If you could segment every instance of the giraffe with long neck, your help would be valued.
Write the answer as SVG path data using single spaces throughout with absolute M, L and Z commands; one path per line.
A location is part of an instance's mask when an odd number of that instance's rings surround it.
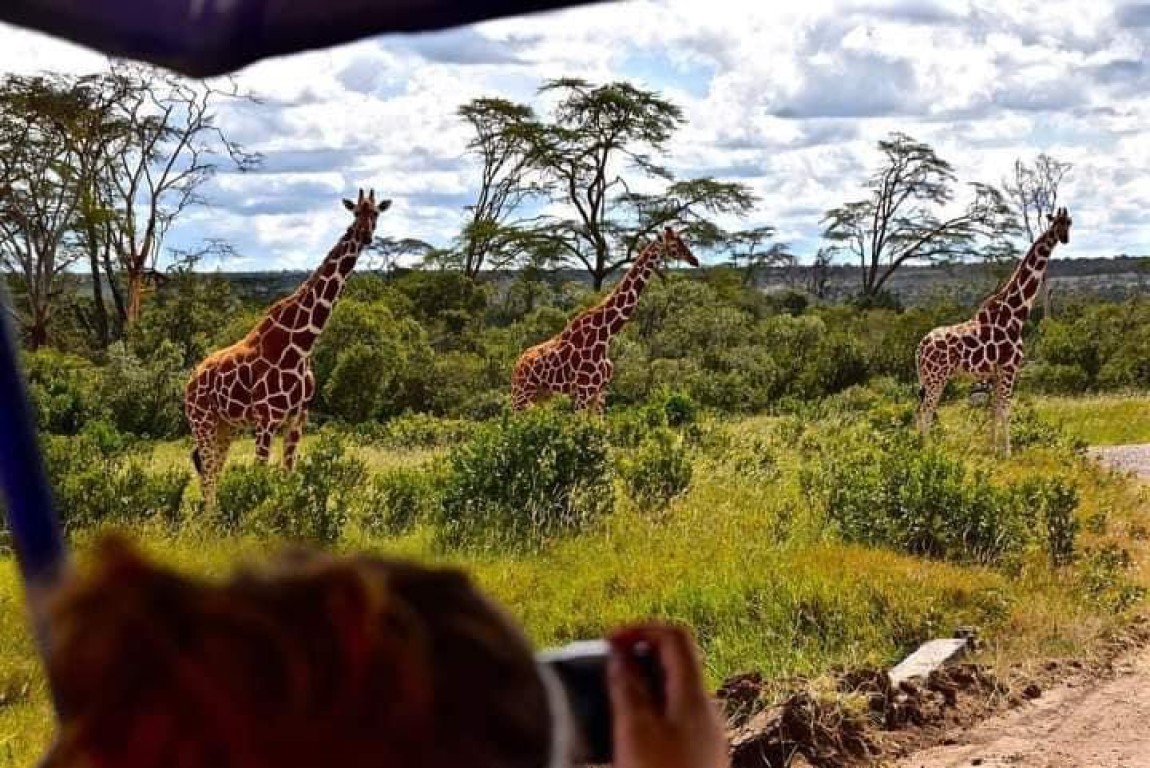
M 642 292 L 661 261 L 681 261 L 697 267 L 698 261 L 680 235 L 667 226 L 660 235 L 644 247 L 626 274 L 601 302 L 573 318 L 559 334 L 524 351 L 515 364 L 512 380 L 512 408 L 521 410 L 554 394 L 565 394 L 573 398 L 575 409 L 589 408 L 601 414 L 605 406 L 605 391 L 613 376 L 614 366 L 608 355 L 609 343 L 633 315 Z
M 273 435 L 283 431 L 283 462 L 286 469 L 292 470 L 316 386 L 311 361 L 311 351 L 323 330 L 363 249 L 372 242 L 379 214 L 390 207 L 391 200 L 376 201 L 373 189 L 366 197 L 360 189 L 356 203 L 344 198 L 343 205 L 355 215 L 351 224 L 314 272 L 290 295 L 276 302 L 262 319 L 242 340 L 209 355 L 197 366 L 185 389 L 185 411 L 195 443 L 191 459 L 201 478 L 202 495 L 208 508 L 214 510 L 216 484 L 234 434 L 238 429 L 255 427 L 257 462 L 268 463 Z
M 1024 358 L 1022 338 L 1023 328 L 1043 283 L 1051 254 L 1057 244 L 1068 244 L 1072 221 L 1066 209 L 1061 207 L 1054 215 L 1048 215 L 1049 227 L 1035 241 L 1004 285 L 982 303 L 972 319 L 964 323 L 936 328 L 924 336 L 916 350 L 920 400 L 917 418 L 919 430 L 927 434 L 947 381 L 957 373 L 970 373 L 981 383 L 993 386 L 994 410 L 991 428 L 991 444 L 998 449 L 998 432 L 1001 431 L 1004 453 L 1010 454 L 1009 415 L 1015 382 Z

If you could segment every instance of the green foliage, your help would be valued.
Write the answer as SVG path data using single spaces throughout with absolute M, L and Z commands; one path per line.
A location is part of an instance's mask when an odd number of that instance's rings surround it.
M 1078 501 L 1075 489 L 1058 478 L 1047 481 L 1032 479 L 1016 485 L 995 484 L 985 470 L 970 467 L 935 443 L 926 443 L 906 430 L 884 432 L 867 427 L 845 430 L 819 446 L 819 455 L 801 474 L 804 490 L 819 499 L 830 525 L 845 541 L 892 548 L 915 555 L 958 562 L 1011 566 L 1035 543 L 1044 543 L 1051 560 L 1060 566 L 1072 556 L 1079 526 L 1073 516 Z
M 673 499 L 686 491 L 692 479 L 693 467 L 682 437 L 670 428 L 659 426 L 646 433 L 636 449 L 623 452 L 618 461 L 618 472 L 625 484 L 631 498 L 645 511 L 655 511 L 666 507 Z
M 442 505 L 437 516 L 437 540 L 442 546 L 455 547 L 493 543 L 512 548 L 536 548 L 556 538 L 588 530 L 613 508 L 612 476 L 606 430 L 594 418 L 567 412 L 558 407 L 536 407 L 479 426 L 468 441 L 452 449 L 448 455 Z
M 319 388 L 315 409 L 352 422 L 381 418 L 422 407 L 426 401 L 433 353 L 424 330 L 413 318 L 397 316 L 385 303 L 369 303 L 345 299 L 337 305 L 313 353 L 313 365 Z
M 361 485 L 367 478 L 367 467 L 361 459 L 347 455 L 345 442 L 333 434 L 328 434 L 321 440 L 313 442 L 292 473 L 282 473 L 271 497 L 263 500 L 250 516 L 250 527 L 266 535 L 325 546 L 337 542 L 355 504 Z
M 99 395 L 100 368 L 84 358 L 46 347 L 34 352 L 24 353 L 22 360 L 30 397 L 35 413 L 38 429 L 53 434 L 70 435 L 76 434 L 91 420 L 105 412 L 105 406 Z
M 155 471 L 147 469 L 143 458 L 127 450 L 123 440 L 117 439 L 106 424 L 71 437 L 45 436 L 42 443 L 49 478 L 62 525 L 70 532 L 108 523 L 123 524 L 157 520 L 173 525 L 180 521 L 182 497 L 192 478 L 188 471 L 178 468 Z
M 183 409 L 183 395 L 189 372 L 183 365 L 183 353 L 175 343 L 165 340 L 146 357 L 139 357 L 122 343 L 113 344 L 108 351 L 109 361 L 104 368 L 100 388 L 100 396 L 118 430 L 142 437 L 158 439 L 180 436 L 188 431 Z
M 383 471 L 371 479 L 368 490 L 362 520 L 365 530 L 376 535 L 399 535 L 407 532 L 417 523 L 431 519 L 439 496 L 439 475 L 427 468 L 395 467 Z

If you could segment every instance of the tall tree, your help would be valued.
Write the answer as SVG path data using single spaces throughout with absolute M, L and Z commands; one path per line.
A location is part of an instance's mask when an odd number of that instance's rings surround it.
M 766 225 L 758 227 L 734 232 L 724 238 L 724 244 L 730 263 L 742 271 L 742 285 L 752 287 L 756 285 L 761 271 L 776 266 L 786 266 L 794 263 L 794 257 L 786 243 L 772 242 L 777 231 L 773 226 Z
M 112 62 L 103 78 L 106 87 L 119 95 L 115 117 L 119 127 L 119 141 L 108 150 L 110 160 L 96 187 L 99 228 L 89 233 L 102 241 L 90 248 L 115 257 L 115 263 L 104 265 L 122 322 L 127 326 L 138 319 L 149 283 L 155 275 L 165 236 L 175 221 L 189 208 L 206 204 L 200 189 L 225 163 L 242 172 L 258 166 L 261 157 L 247 152 L 230 138 L 217 121 L 215 111 L 223 100 L 235 99 L 256 100 L 252 94 L 241 93 L 234 83 L 223 89 L 198 81 L 185 80 L 160 69 L 138 63 Z M 121 295 L 115 272 L 124 275 L 126 296 Z
M 597 291 L 608 277 L 631 261 L 645 238 L 666 224 L 687 227 L 689 237 L 713 235 L 719 231 L 704 214 L 747 212 L 755 198 L 746 186 L 706 178 L 675 181 L 673 174 L 656 162 L 653 155 L 664 152 L 674 130 L 685 122 L 681 108 L 657 94 L 620 81 L 597 86 L 576 77 L 547 81 L 538 91 L 558 98 L 551 118 L 530 132 L 532 165 L 553 202 L 565 209 L 565 215 L 544 215 L 535 232 L 548 241 L 557 261 L 581 265 L 589 274 Z M 660 192 L 634 192 L 631 184 L 661 180 L 668 185 Z M 625 179 L 627 166 L 636 177 Z
M 115 104 L 115 94 L 105 91 L 97 78 L 47 74 L 31 76 L 7 75 L 0 84 L 0 268 L 15 280 L 19 301 L 18 315 L 27 345 L 36 349 L 48 341 L 52 316 L 65 285 L 65 271 L 83 256 L 74 234 L 85 193 L 100 170 L 109 140 L 108 117 Z
M 953 201 L 956 176 L 950 163 L 939 157 L 932 147 L 897 131 L 877 143 L 884 162 L 866 182 L 867 197 L 827 211 L 823 219 L 825 237 L 833 253 L 845 253 L 856 259 L 860 267 L 862 297 L 876 297 L 900 267 L 909 262 L 939 263 L 986 255 L 982 245 L 998 246 L 1017 231 L 1017 223 L 1004 196 L 991 185 L 971 181 L 971 198 L 960 211 L 945 210 Z
M 436 250 L 431 244 L 416 238 L 396 238 L 388 236 L 377 236 L 364 252 L 368 257 L 367 262 L 370 267 L 374 267 L 372 256 L 377 256 L 382 263 L 382 267 L 385 272 L 390 272 L 399 266 L 399 261 L 406 257 L 416 257 L 420 260 L 424 259 L 429 254 Z
M 1021 246 L 1025 250 L 1046 228 L 1047 216 L 1053 214 L 1058 205 L 1059 190 L 1064 179 L 1073 167 L 1071 163 L 1059 160 L 1045 153 L 1040 153 L 1029 164 L 1020 158 L 1015 160 L 1010 177 L 1003 179 L 1001 186 L 1005 197 L 1021 223 L 1020 234 L 1025 237 L 1026 243 Z M 1044 274 L 1042 298 L 1045 313 L 1050 314 L 1050 292 L 1049 281 Z
M 512 218 L 525 202 L 545 191 L 532 170 L 533 153 L 538 144 L 539 125 L 531 108 L 502 98 L 482 97 L 461 105 L 456 113 L 470 125 L 474 135 L 468 144 L 468 151 L 478 159 L 480 166 L 480 179 L 475 203 L 467 207 L 468 217 L 461 234 L 458 250 L 459 266 L 466 275 L 474 279 L 486 266 L 503 267 L 516 260 L 523 252 L 523 222 Z

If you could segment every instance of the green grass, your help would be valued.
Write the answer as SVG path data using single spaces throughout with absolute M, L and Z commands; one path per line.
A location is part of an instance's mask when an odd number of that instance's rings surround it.
M 1034 401 L 1040 414 L 1061 425 L 1069 433 L 1077 436 L 1092 445 L 1114 445 L 1150 442 L 1150 398 L 1143 395 L 1107 395 L 1079 398 L 1044 398 Z
M 733 673 L 755 669 L 778 681 L 797 675 L 815 677 L 835 668 L 889 665 L 917 643 L 966 623 L 980 626 L 987 644 L 984 659 L 1003 664 L 1070 653 L 1083 654 L 1119 619 L 1080 597 L 1070 576 L 1030 564 L 1017 574 L 924 560 L 892 552 L 842 544 L 827 533 L 797 483 L 802 461 L 777 438 L 778 419 L 754 418 L 731 426 L 733 444 L 774 452 L 776 470 L 755 474 L 718 459 L 698 455 L 693 486 L 664 516 L 644 516 L 623 500 L 602 531 L 559 543 L 540 554 L 436 557 L 425 527 L 393 540 L 366 537 L 355 526 L 338 547 L 453 562 L 466 568 L 482 586 L 510 607 L 538 645 L 594 636 L 616 623 L 647 616 L 663 616 L 691 622 L 704 645 L 708 681 L 712 686 Z M 1003 463 L 983 453 L 983 414 L 960 404 L 944 409 L 937 439 L 1004 480 L 1036 473 L 1069 475 L 1082 487 L 1081 518 L 1103 522 L 1083 534 L 1085 543 L 1119 542 L 1137 556 L 1137 578 L 1144 580 L 1145 540 L 1135 532 L 1150 507 L 1139 488 L 1057 448 L 1027 448 Z M 0 768 L 31 765 L 49 740 L 51 719 L 42 679 L 24 626 L 18 581 L 12 561 L 0 559 Z M 144 526 L 135 532 L 147 551 L 189 573 L 225 574 L 237 560 L 266 554 L 268 543 L 252 536 L 221 537 L 194 523 L 176 535 Z M 1140 434 L 1129 424 L 1140 410 L 1136 399 L 1101 398 L 1089 401 L 1039 400 L 1036 408 L 1096 437 Z M 425 461 L 433 452 L 391 452 L 361 447 L 356 452 L 375 470 Z M 155 466 L 187 463 L 187 442 L 157 446 L 151 456 Z M 253 444 L 237 441 L 232 461 L 250 461 Z M 82 551 L 89 537 L 80 536 L 75 546 Z

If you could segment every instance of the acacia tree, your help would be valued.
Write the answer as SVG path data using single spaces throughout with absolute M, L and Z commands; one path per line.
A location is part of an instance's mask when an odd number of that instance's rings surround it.
M 680 107 L 654 93 L 620 81 L 597 86 L 576 77 L 547 81 L 538 92 L 559 97 L 551 118 L 526 134 L 531 141 L 530 162 L 551 202 L 563 208 L 565 215 L 542 215 L 532 235 L 544 242 L 557 263 L 581 265 L 590 274 L 594 289 L 600 290 L 606 278 L 631 261 L 642 242 L 665 225 L 685 227 L 695 239 L 714 237 L 719 230 L 706 215 L 720 213 L 744 214 L 754 203 L 754 197 L 746 186 L 703 178 L 676 181 L 672 173 L 654 161 L 654 154 L 664 152 L 673 131 L 685 121 Z M 623 175 L 627 167 L 643 181 L 661 180 L 667 184 L 660 192 L 639 192 L 631 189 L 638 179 L 627 180 Z
M 1073 167 L 1071 163 L 1058 160 L 1045 153 L 1039 153 L 1030 164 L 1016 158 L 1012 170 L 1012 176 L 1004 179 L 1001 185 L 1004 196 L 1021 223 L 1020 233 L 1026 240 L 1025 247 L 1036 240 L 1046 227 L 1047 217 L 1055 212 L 1058 204 L 1058 193 L 1063 180 Z M 1050 295 L 1049 282 L 1043 279 L 1043 303 L 1046 314 L 1050 313 Z
M 108 120 L 118 94 L 104 90 L 97 78 L 48 74 L 32 76 L 7 75 L 0 85 L 0 263 L 6 275 L 14 277 L 20 300 L 17 312 L 26 342 L 34 350 L 48 341 L 51 320 L 65 286 L 65 273 L 83 254 L 73 233 L 87 192 L 102 169 L 107 145 L 114 139 Z
M 989 243 L 995 249 L 1017 231 L 1017 223 L 1003 195 L 990 185 L 971 181 L 971 198 L 960 211 L 943 211 L 953 201 L 956 176 L 950 163 L 939 157 L 932 147 L 897 131 L 877 143 L 884 162 L 866 182 L 867 197 L 827 211 L 822 221 L 825 227 L 823 235 L 834 254 L 845 253 L 857 260 L 860 267 L 862 297 L 875 297 L 900 267 L 909 262 L 944 263 L 987 254 L 980 246 Z
M 504 267 L 522 257 L 527 244 L 524 234 L 526 221 L 512 218 L 526 201 L 542 193 L 545 189 L 532 171 L 533 151 L 538 145 L 539 125 L 531 108 L 501 98 L 481 97 L 458 107 L 457 114 L 469 124 L 474 134 L 467 148 L 480 162 L 480 179 L 475 203 L 467 208 L 469 217 L 460 236 L 456 257 L 463 273 L 474 280 L 485 266 Z
M 144 295 L 158 273 L 157 262 L 170 227 L 187 209 L 207 203 L 199 191 L 224 162 L 242 172 L 258 166 L 261 157 L 243 150 L 217 123 L 215 111 L 221 102 L 230 99 L 256 100 L 251 94 L 242 93 L 232 84 L 223 89 L 200 81 L 189 81 L 146 64 L 113 61 L 101 79 L 108 90 L 118 94 L 114 115 L 117 140 L 108 147 L 108 160 L 94 185 L 90 215 L 93 223 L 84 229 L 92 253 L 100 253 L 119 318 L 125 327 L 139 319 Z M 122 275 L 126 284 L 122 289 L 117 278 Z
M 399 266 L 400 259 L 407 257 L 417 257 L 422 260 L 435 250 L 434 246 L 422 240 L 415 238 L 396 238 L 388 236 L 376 236 L 366 250 L 370 262 L 372 256 L 378 256 L 382 267 L 385 272 L 390 272 Z
M 732 265 L 741 270 L 743 286 L 754 286 L 762 270 L 777 266 L 787 266 L 794 263 L 794 257 L 787 244 L 773 241 L 777 230 L 773 226 L 766 225 L 727 234 L 724 238 L 724 248 Z

